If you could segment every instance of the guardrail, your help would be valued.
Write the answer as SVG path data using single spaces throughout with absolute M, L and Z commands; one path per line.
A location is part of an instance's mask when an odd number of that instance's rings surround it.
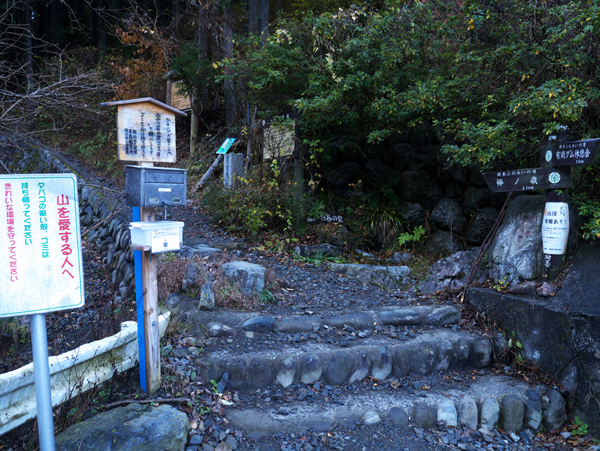
M 116 373 L 121 373 L 133 367 L 138 361 L 137 323 L 133 321 L 122 322 L 120 332 L 112 336 L 90 343 L 85 344 L 69 352 L 49 358 L 51 391 L 53 407 L 88 390 L 109 379 Z M 5 433 L 21 425 L 36 415 L 36 405 L 34 381 L 33 362 L 16 370 L 0 375 L 0 435 Z M 170 312 L 159 316 L 159 333 L 162 337 L 168 325 Z

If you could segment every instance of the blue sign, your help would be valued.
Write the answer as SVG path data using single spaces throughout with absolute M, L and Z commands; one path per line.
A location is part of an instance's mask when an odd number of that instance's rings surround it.
M 218 154 L 226 154 L 230 148 L 236 140 L 236 138 L 227 138 L 216 152 Z

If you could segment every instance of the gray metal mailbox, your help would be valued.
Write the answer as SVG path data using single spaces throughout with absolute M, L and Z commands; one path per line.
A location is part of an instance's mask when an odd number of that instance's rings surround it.
M 128 206 L 141 207 L 153 207 L 167 205 L 186 205 L 186 192 L 187 170 L 176 168 L 148 167 L 126 165 L 126 201 Z

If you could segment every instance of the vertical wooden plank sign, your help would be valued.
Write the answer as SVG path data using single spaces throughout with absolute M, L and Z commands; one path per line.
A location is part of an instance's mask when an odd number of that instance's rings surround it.
M 176 162 L 176 147 L 175 116 L 188 116 L 184 112 L 151 98 L 137 99 L 105 103 L 101 105 L 118 107 L 117 121 L 118 131 L 118 155 L 120 160 L 134 162 L 141 166 L 152 167 L 155 162 L 172 163 Z M 147 393 L 155 393 L 160 386 L 160 357 L 158 315 L 157 267 L 156 259 L 149 248 L 135 249 L 136 275 L 136 304 L 138 312 L 138 335 L 140 370 L 140 384 Z M 144 208 L 141 204 L 139 210 L 140 222 L 153 222 L 154 208 Z M 134 207 L 133 216 L 135 221 L 138 207 Z M 141 262 L 141 270 L 137 266 Z

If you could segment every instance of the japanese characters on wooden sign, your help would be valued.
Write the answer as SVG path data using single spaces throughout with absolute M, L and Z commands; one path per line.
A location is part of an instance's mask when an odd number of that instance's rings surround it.
M 0 275 L 0 317 L 28 315 L 82 307 L 84 303 L 84 290 L 76 175 L 70 174 L 57 174 L 51 175 L 32 174 L 28 175 L 0 175 L 2 201 L 0 205 Z
M 600 138 L 587 140 L 570 142 L 559 142 L 551 144 L 542 148 L 542 162 L 550 166 L 567 166 L 592 164 L 596 158 L 598 146 L 600 142 Z
M 172 163 L 176 161 L 176 147 L 175 116 L 187 116 L 184 112 L 151 98 L 144 98 L 131 100 L 104 103 L 101 105 L 112 106 L 118 106 L 117 126 L 118 130 L 118 155 L 120 160 L 142 162 L 159 162 Z
M 482 173 L 483 177 L 491 191 L 496 192 L 525 191 L 531 190 L 567 188 L 572 185 L 571 176 L 571 170 L 570 166 L 567 166 L 558 168 L 548 167 L 511 170 Z

